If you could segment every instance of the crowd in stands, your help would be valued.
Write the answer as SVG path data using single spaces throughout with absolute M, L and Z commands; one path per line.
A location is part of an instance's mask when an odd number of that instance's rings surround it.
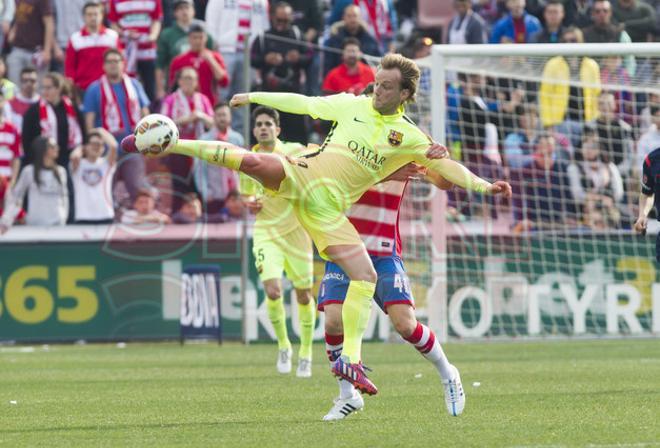
M 239 221 L 244 214 L 235 173 L 175 155 L 154 159 L 123 153 L 117 144 L 146 113 L 160 112 L 174 119 L 183 138 L 229 141 L 240 146 L 250 146 L 244 122 L 247 110 L 230 110 L 226 100 L 243 89 L 247 78 L 251 89 L 321 95 L 345 92 L 359 94 L 374 81 L 374 58 L 395 50 L 418 60 L 430 54 L 431 44 L 607 43 L 660 41 L 660 0 L 307 0 L 273 1 L 259 0 L 0 0 L 0 227 L 0 235 L 17 222 L 29 225 L 179 223 Z M 627 207 L 629 186 L 637 193 L 636 181 L 645 154 L 660 146 L 660 58 L 609 57 L 599 58 L 557 56 L 546 61 L 538 84 L 473 72 L 460 73 L 448 83 L 448 142 L 455 157 L 486 178 L 509 178 L 514 186 L 511 227 L 516 231 L 539 230 L 554 222 L 599 229 L 625 228 L 632 213 Z M 322 140 L 328 126 L 297 115 L 281 113 L 281 139 L 303 143 Z M 423 4 L 451 4 L 452 10 L 443 27 L 420 29 L 416 12 Z M 475 215 L 464 195 L 451 194 L 449 211 L 456 220 Z M 419 94 L 430 95 L 430 71 L 424 69 Z M 631 89 L 632 80 L 645 79 L 649 92 Z

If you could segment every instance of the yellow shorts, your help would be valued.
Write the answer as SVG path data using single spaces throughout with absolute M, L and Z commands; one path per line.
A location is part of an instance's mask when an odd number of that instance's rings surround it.
M 287 158 L 283 160 L 286 177 L 276 194 L 281 197 L 291 200 L 298 220 L 311 237 L 321 257 L 328 260 L 325 250 L 328 246 L 339 245 L 363 245 L 363 241 L 354 227 L 347 218 L 344 211 L 350 206 L 350 201 L 342 195 L 332 179 L 325 176 L 314 169 L 315 164 L 306 165 L 305 160 Z
M 305 231 L 301 227 L 287 234 L 280 239 L 263 239 L 255 238 L 253 242 L 253 254 L 256 260 L 255 264 L 262 282 L 273 279 L 280 279 L 285 272 L 287 277 L 296 289 L 307 289 L 313 287 L 313 252 L 312 241 Z

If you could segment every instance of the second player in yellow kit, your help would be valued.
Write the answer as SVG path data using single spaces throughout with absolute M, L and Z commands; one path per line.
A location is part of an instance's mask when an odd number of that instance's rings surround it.
M 316 315 L 314 299 L 311 290 L 313 283 L 313 252 L 312 241 L 298 220 L 290 202 L 283 198 L 265 195 L 263 187 L 253 179 L 241 173 L 240 178 L 241 194 L 249 207 L 257 213 L 253 233 L 253 253 L 257 270 L 265 290 L 268 315 L 277 337 L 278 347 L 277 370 L 281 373 L 290 373 L 291 367 L 292 347 L 287 332 L 281 280 L 284 272 L 293 285 L 298 303 L 298 318 L 301 344 L 298 356 L 297 377 L 311 377 L 313 331 Z M 306 149 L 299 143 L 282 141 L 277 138 L 280 132 L 278 111 L 263 106 L 255 109 L 253 115 L 253 133 L 258 143 L 251 150 L 257 153 L 273 153 L 288 156 L 296 156 Z

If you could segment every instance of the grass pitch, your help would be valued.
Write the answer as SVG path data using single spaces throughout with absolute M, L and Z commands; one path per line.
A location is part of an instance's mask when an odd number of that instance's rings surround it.
M 365 410 L 340 422 L 328 423 L 320 421 L 337 393 L 336 383 L 329 373 L 323 345 L 315 345 L 314 378 L 305 380 L 276 374 L 274 365 L 276 349 L 274 345 L 227 345 L 129 344 L 124 349 L 109 345 L 33 347 L 0 347 L 0 446 L 139 446 L 288 447 L 388 447 L 595 446 L 660 446 L 660 342 L 656 340 L 606 340 L 533 343 L 448 344 L 445 349 L 451 360 L 460 368 L 467 397 L 466 411 L 459 418 L 449 417 L 444 408 L 442 388 L 435 370 L 409 346 L 401 344 L 365 344 L 365 359 L 374 370 L 370 376 L 381 390 L 377 397 L 365 397 Z

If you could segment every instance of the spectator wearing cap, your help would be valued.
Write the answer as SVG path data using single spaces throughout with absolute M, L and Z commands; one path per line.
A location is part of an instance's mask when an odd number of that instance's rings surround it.
M 304 40 L 300 31 L 293 23 L 293 10 L 287 2 L 279 2 L 272 6 L 271 15 L 271 29 L 259 35 L 254 41 L 251 51 L 251 65 L 258 70 L 258 76 L 261 90 L 273 92 L 285 92 L 302 93 L 302 72 L 311 64 L 312 57 L 309 45 Z M 288 141 L 294 141 L 306 144 L 308 138 L 305 117 L 298 115 L 282 113 L 280 117 L 283 138 Z
M 179 70 L 185 67 L 191 67 L 199 74 L 199 89 L 213 104 L 221 98 L 219 87 L 226 87 L 230 84 L 224 61 L 220 53 L 206 48 L 206 44 L 208 39 L 204 27 L 199 24 L 192 24 L 189 29 L 188 34 L 188 40 L 190 47 L 189 51 L 185 52 L 174 58 L 170 67 L 169 76 L 169 84 L 173 85 L 174 80 Z
M 639 0 L 619 0 L 612 5 L 612 12 L 614 20 L 624 28 L 633 42 L 645 42 L 649 41 L 655 32 L 656 20 L 655 12 L 651 5 Z
M 122 48 L 117 31 L 103 27 L 103 7 L 101 3 L 89 2 L 84 5 L 82 11 L 84 22 L 84 27 L 72 35 L 68 42 L 66 49 L 65 68 L 64 73 L 80 91 L 84 92 L 91 83 L 99 79 L 103 74 L 103 61 L 104 53 L 110 48 Z
M 454 0 L 454 9 L 456 13 L 451 20 L 448 26 L 448 30 L 445 43 L 450 44 L 483 44 L 487 43 L 486 24 L 483 18 L 473 12 L 471 0 Z
M 361 62 L 362 54 L 360 50 L 360 42 L 355 38 L 348 38 L 343 42 L 342 60 L 342 64 L 330 71 L 323 81 L 322 89 L 325 94 L 331 94 L 344 92 L 355 94 L 360 94 L 368 84 L 375 80 L 374 71 L 369 65 Z
M 54 10 L 51 0 L 16 0 L 16 10 L 13 24 L 9 32 L 7 41 L 13 48 L 7 58 L 7 62 L 9 70 L 9 79 L 15 83 L 19 81 L 20 71 L 27 66 L 33 66 L 38 70 L 40 78 L 48 71 L 54 51 L 60 50 L 55 44 Z
M 163 14 L 161 0 L 107 0 L 108 18 L 113 29 L 118 32 L 125 48 L 126 60 L 126 72 L 132 76 L 139 74 L 146 93 L 149 99 L 154 99 L 156 85 L 155 76 L 156 42 L 161 30 L 161 23 Z
M 173 59 L 189 49 L 188 34 L 191 25 L 195 24 L 203 26 L 203 22 L 194 18 L 195 10 L 192 0 L 176 0 L 173 5 L 175 22 L 161 32 L 157 42 L 157 49 L 156 72 L 157 92 L 156 96 L 159 100 L 163 98 L 168 88 L 167 84 L 169 67 Z M 209 50 L 214 49 L 215 44 L 212 37 L 208 35 L 206 46 Z
M 525 11 L 525 0 L 507 0 L 506 5 L 509 13 L 495 24 L 490 39 L 490 43 L 527 43 L 531 42 L 532 37 L 542 29 L 540 21 L 535 17 Z
M 329 50 L 324 53 L 323 58 L 324 75 L 334 68 L 340 65 L 342 55 L 339 50 L 346 38 L 351 37 L 358 39 L 362 53 L 371 56 L 381 56 L 382 52 L 377 41 L 370 33 L 366 25 L 362 19 L 360 9 L 357 5 L 349 5 L 345 7 L 341 21 L 333 23 L 330 29 L 330 35 L 324 44 Z M 336 49 L 335 52 L 329 49 Z
M 544 22 L 543 29 L 533 36 L 532 42 L 537 43 L 557 43 L 560 41 L 564 28 L 562 24 L 565 16 L 564 4 L 559 0 L 549 0 L 546 4 L 543 10 L 543 14 Z
M 160 224 L 167 224 L 171 223 L 170 217 L 156 209 L 156 199 L 154 193 L 149 189 L 145 188 L 138 191 L 134 199 L 132 209 L 123 212 L 121 218 L 121 223 L 129 225 Z
M 89 129 L 102 127 L 111 133 L 119 142 L 124 137 L 132 132 L 137 122 L 148 113 L 148 107 L 149 101 L 139 81 L 126 75 L 124 68 L 124 58 L 121 52 L 115 49 L 109 49 L 104 55 L 103 69 L 104 73 L 100 79 L 90 84 L 85 94 L 84 103 L 85 121 Z M 118 170 L 118 174 L 123 181 L 130 196 L 134 198 L 138 190 L 144 186 L 146 177 L 144 157 L 137 154 L 121 154 Z
M 225 98 L 231 98 L 234 94 L 245 91 L 243 74 L 245 69 L 243 52 L 245 47 L 252 43 L 247 41 L 249 35 L 252 40 L 262 32 L 270 28 L 268 0 L 209 0 L 206 10 L 206 25 L 208 33 L 213 36 L 224 59 L 229 79 L 229 84 Z M 238 108 L 232 113 L 233 121 L 232 126 L 238 131 L 242 131 L 244 114 L 247 113 L 247 108 Z
M 19 132 L 22 132 L 23 117 L 26 113 L 28 109 L 40 99 L 38 91 L 38 78 L 36 70 L 32 67 L 25 67 L 20 74 L 19 89 L 10 100 L 6 102 L 5 110 L 7 119 L 15 125 Z

